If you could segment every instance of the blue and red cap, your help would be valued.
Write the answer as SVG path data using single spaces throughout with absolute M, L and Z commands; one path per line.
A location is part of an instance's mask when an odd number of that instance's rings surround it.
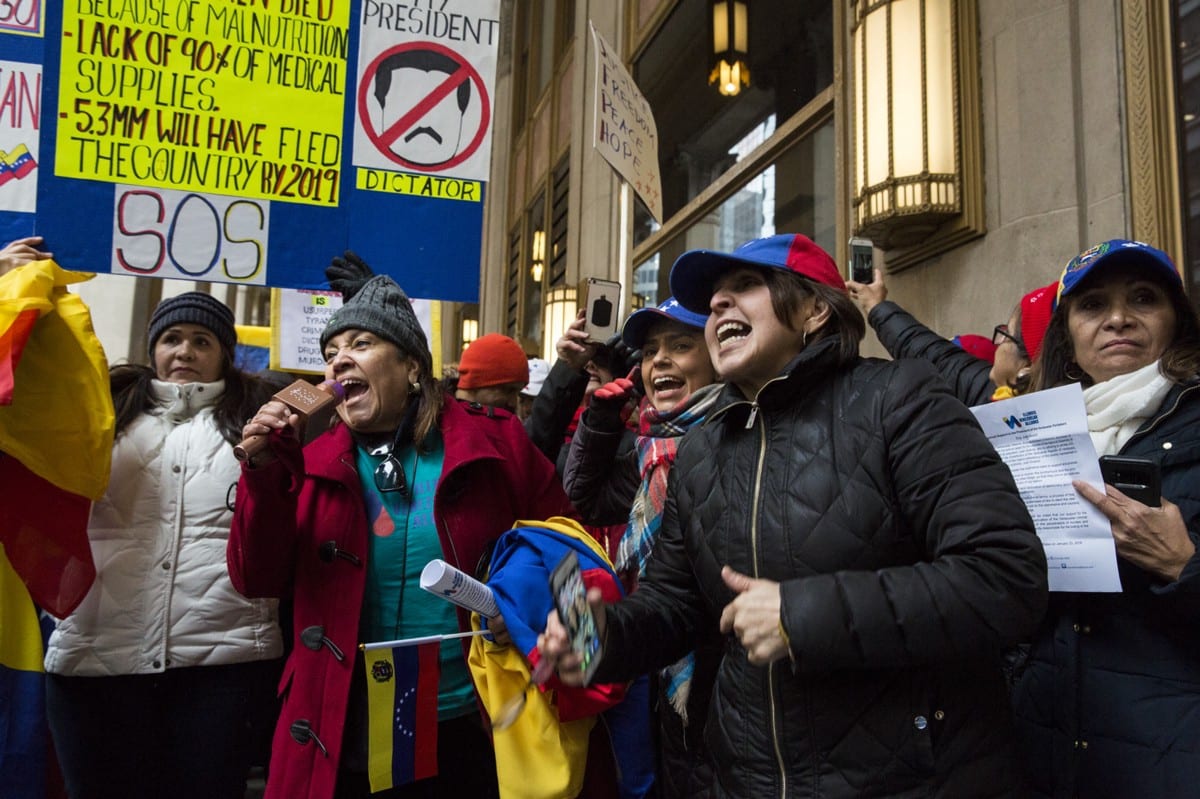
M 1055 304 L 1055 308 L 1064 296 L 1072 291 L 1096 268 L 1102 264 L 1131 263 L 1145 266 L 1150 271 L 1167 278 L 1168 282 L 1182 290 L 1182 278 L 1172 259 L 1164 252 L 1150 245 L 1135 240 L 1113 239 L 1094 246 L 1084 251 L 1070 260 L 1059 278 Z
M 829 286 L 844 293 L 846 289 L 844 281 L 834 260 L 828 253 L 806 236 L 799 234 L 780 234 L 770 237 L 752 240 L 740 246 L 730 254 L 702 249 L 685 252 L 675 262 L 670 273 L 670 286 L 673 294 L 682 306 L 690 311 L 707 313 L 716 281 L 723 273 L 742 267 L 771 268 L 790 271 L 815 282 Z
M 708 317 L 707 313 L 696 313 L 685 308 L 673 297 L 653 308 L 644 308 L 634 312 L 625 322 L 621 332 L 623 342 L 633 349 L 641 349 L 651 325 L 660 320 L 666 319 L 703 331 Z

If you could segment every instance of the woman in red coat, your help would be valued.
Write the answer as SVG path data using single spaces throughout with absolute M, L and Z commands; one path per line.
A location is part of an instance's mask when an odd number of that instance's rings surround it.
M 517 520 L 573 514 L 550 463 L 533 446 L 517 418 L 503 411 L 459 403 L 444 394 L 431 375 L 431 352 L 406 295 L 390 277 L 361 275 L 331 282 L 347 297 L 321 335 L 327 379 L 340 381 L 346 392 L 333 427 L 304 448 L 288 433 L 297 420 L 282 401 L 265 404 L 243 430 L 245 435 L 270 434 L 270 452 L 244 468 L 227 556 L 234 585 L 248 596 L 290 596 L 294 599 L 295 646 L 281 680 L 282 711 L 274 736 L 266 796 L 323 799 L 330 797 L 496 796 L 493 747 L 481 721 L 460 641 L 443 643 L 438 698 L 438 776 L 370 795 L 367 779 L 365 680 L 358 643 L 469 630 L 466 617 L 446 601 L 419 589 L 419 573 L 430 559 L 441 558 L 471 575 L 487 564 L 488 546 Z

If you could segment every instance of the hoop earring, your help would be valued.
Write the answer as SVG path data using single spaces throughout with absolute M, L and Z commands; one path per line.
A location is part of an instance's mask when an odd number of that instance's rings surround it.
M 802 330 L 802 348 L 806 347 L 807 337 L 807 330 Z
M 1066 364 L 1064 371 L 1064 375 L 1070 380 L 1078 382 L 1083 380 L 1086 376 L 1086 374 L 1077 363 L 1071 361 Z

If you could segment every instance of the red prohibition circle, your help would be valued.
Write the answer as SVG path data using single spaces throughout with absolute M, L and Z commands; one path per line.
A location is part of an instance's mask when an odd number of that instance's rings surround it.
M 391 160 L 408 169 L 423 172 L 440 172 L 461 164 L 473 155 L 482 142 L 490 122 L 490 104 L 485 84 L 476 69 L 458 53 L 442 45 L 432 42 L 408 42 L 384 50 L 370 63 L 360 78 L 357 102 L 359 118 L 364 130 L 379 152 Z M 475 85 L 481 100 L 481 109 L 479 130 L 465 148 L 446 162 L 430 166 L 415 164 L 395 154 L 384 141 L 384 135 L 374 130 L 366 105 L 368 90 L 382 61 L 391 55 L 408 50 L 428 50 L 447 56 L 460 65 L 459 71 L 447 78 L 440 88 L 446 95 L 465 80 L 471 80 Z M 419 115 L 412 123 L 419 122 Z M 446 88 L 452 80 L 454 85 Z

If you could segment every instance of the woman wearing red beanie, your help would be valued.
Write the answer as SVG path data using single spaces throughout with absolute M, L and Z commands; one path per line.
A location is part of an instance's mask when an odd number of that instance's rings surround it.
M 529 383 L 528 358 L 515 340 L 499 333 L 489 333 L 470 343 L 465 350 L 459 364 L 459 380 L 455 394 L 456 398 L 486 406 L 493 406 L 516 413 L 520 391 Z

